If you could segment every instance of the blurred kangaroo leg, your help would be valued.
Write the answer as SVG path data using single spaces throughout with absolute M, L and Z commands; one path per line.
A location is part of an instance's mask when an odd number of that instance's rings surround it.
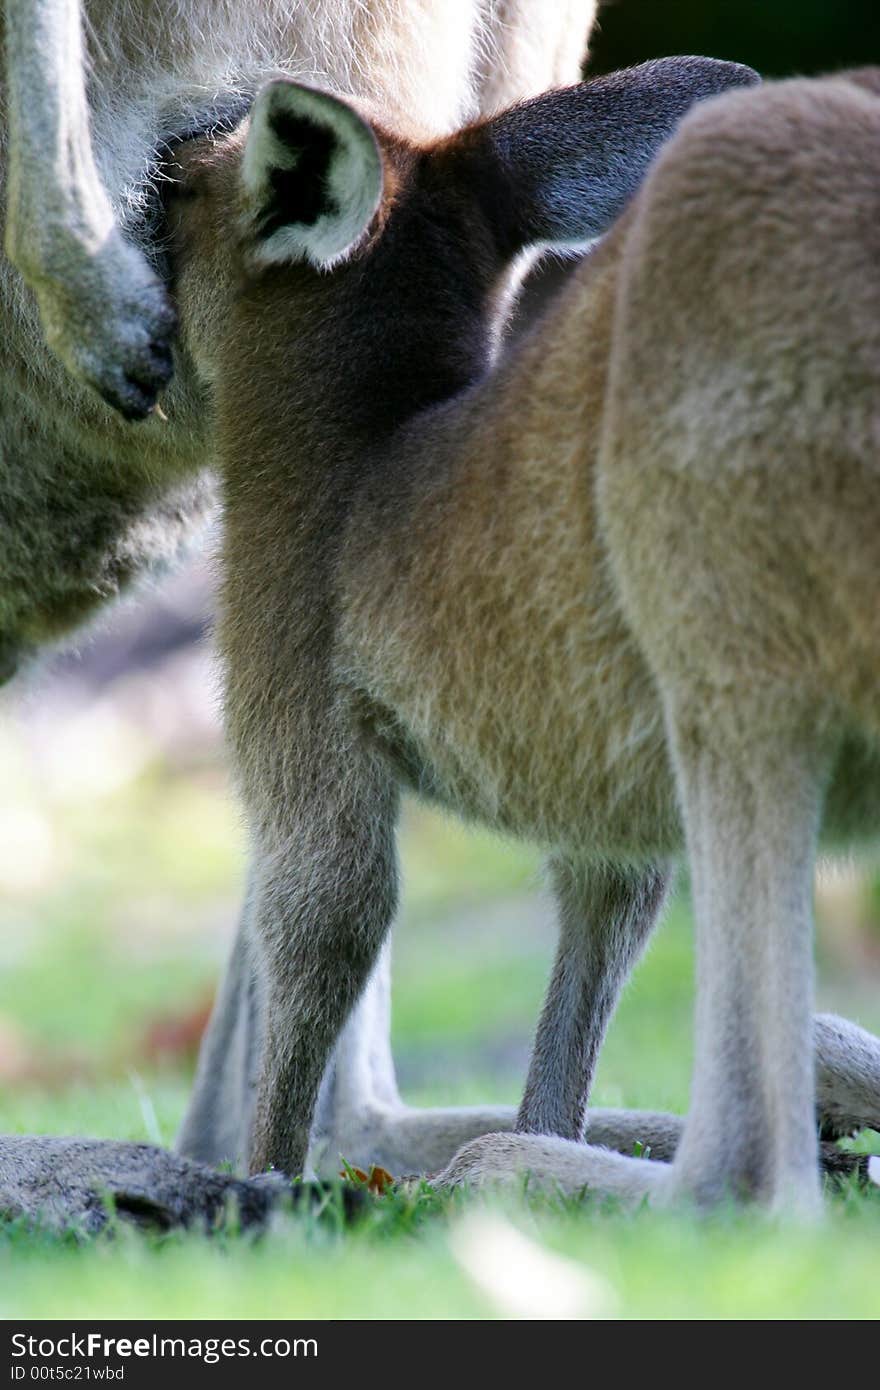
M 256 1080 L 263 1043 L 265 1023 L 261 992 L 250 946 L 249 926 L 253 887 L 249 884 L 234 944 L 200 1050 L 192 1093 L 175 1147 L 181 1155 L 210 1164 L 231 1163 L 237 1170 L 245 1167 L 254 1101 Z
M 390 942 L 386 944 L 361 998 L 341 1035 L 321 1088 L 309 1157 L 309 1168 L 329 1177 L 338 1170 L 341 1157 L 364 1168 L 376 1162 L 395 1174 L 429 1173 L 443 1166 L 460 1145 L 491 1127 L 511 1128 L 516 1114 L 512 1107 L 461 1107 L 418 1109 L 407 1106 L 400 1097 L 391 1049 L 390 1030 L 391 978 Z

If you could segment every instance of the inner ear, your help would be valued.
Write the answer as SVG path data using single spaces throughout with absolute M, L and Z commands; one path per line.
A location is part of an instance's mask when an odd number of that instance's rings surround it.
M 321 268 L 327 268 L 350 252 L 367 232 L 381 199 L 383 179 L 381 154 L 372 128 L 352 107 L 340 99 L 287 80 L 276 80 L 261 91 L 254 105 L 245 148 L 242 172 L 256 258 L 265 263 L 306 260 Z
M 297 115 L 282 108 L 269 115 L 272 133 L 280 160 L 268 169 L 269 184 L 264 212 L 258 228 L 260 237 L 267 239 L 287 223 L 297 223 L 312 227 L 320 217 L 339 215 L 340 209 L 329 180 L 330 163 L 337 143 L 330 130 L 315 123 L 303 115 Z M 287 167 L 283 161 L 289 156 L 290 162 Z

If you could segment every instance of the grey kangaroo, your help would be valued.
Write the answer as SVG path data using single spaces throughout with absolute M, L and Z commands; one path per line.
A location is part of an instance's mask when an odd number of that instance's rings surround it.
M 414 134 L 437 138 L 472 117 L 577 77 L 596 0 L 456 0 L 453 16 L 448 0 L 189 0 L 171 5 L 159 0 L 5 0 L 0 7 L 0 194 L 8 259 L 0 260 L 0 679 L 7 680 L 75 631 L 142 574 L 173 562 L 213 508 L 209 395 L 175 336 L 175 310 L 168 291 L 160 198 L 163 151 L 180 139 L 237 122 L 266 76 L 283 71 L 370 100 Z M 190 1210 L 212 1212 L 222 1183 L 196 1165 L 154 1149 L 11 1137 L 0 1142 L 0 1207 L 31 1213 L 41 1202 L 58 1220 L 74 1214 L 97 1220 L 99 1190 L 115 1191 L 133 1210 L 151 1202 L 176 1220 Z M 328 1078 L 327 1095 L 351 1095 L 384 1046 L 383 1076 L 394 1078 L 381 1002 L 387 981 L 378 974 L 362 1012 L 372 1031 L 357 1033 Z M 228 1116 L 226 1078 L 203 1066 L 182 1148 L 223 1157 L 213 1140 Z M 337 1130 L 324 1136 L 333 1150 L 349 1150 L 348 1135 Z M 404 1153 L 418 1166 L 417 1146 L 403 1140 Z M 236 980 L 242 945 L 235 950 L 230 980 Z M 328 1122 L 345 1120 L 337 1106 Z M 164 390 L 161 416 L 153 407 Z
M 214 390 L 225 515 L 222 620 L 229 732 L 254 846 L 252 959 L 266 1007 L 249 1167 L 303 1171 L 317 1094 L 331 1051 L 379 956 L 396 906 L 395 823 L 400 787 L 547 847 L 559 903 L 560 943 L 516 1129 L 466 1144 L 440 1181 L 532 1173 L 566 1188 L 712 1203 L 731 1196 L 811 1212 L 820 1198 L 815 1107 L 844 1128 L 880 1120 L 876 1039 L 834 1019 L 811 1020 L 810 905 L 818 829 L 839 843 L 877 830 L 880 808 L 873 566 L 880 373 L 879 108 L 873 75 L 753 88 L 754 73 L 734 65 L 680 58 L 546 95 L 438 142 L 413 142 L 383 114 L 287 80 L 271 83 L 232 135 L 187 145 L 173 210 L 176 287 L 188 350 Z M 647 1163 L 581 1141 L 593 1064 L 616 996 L 660 912 L 671 867 L 686 847 L 694 879 L 699 948 L 696 1066 L 691 1109 L 671 1163 Z M 493 365 L 500 286 L 509 263 L 534 244 L 578 247 L 618 220 L 525 341 Z M 683 115 L 680 127 L 644 179 L 647 161 Z

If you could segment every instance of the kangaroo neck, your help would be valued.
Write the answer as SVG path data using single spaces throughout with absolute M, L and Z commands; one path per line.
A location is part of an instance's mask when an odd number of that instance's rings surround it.
M 283 480 L 300 505 L 348 492 L 393 450 L 396 434 L 442 403 L 455 401 L 486 374 L 489 364 L 491 323 L 472 310 L 458 316 L 462 326 L 457 333 L 443 319 L 456 305 L 438 307 L 402 287 L 392 298 L 374 273 L 366 289 L 358 267 L 352 274 L 341 273 L 331 298 L 313 272 L 292 276 L 289 297 L 273 276 L 251 290 L 234 310 L 222 356 L 218 395 L 219 440 L 222 471 L 233 488 L 258 472 Z

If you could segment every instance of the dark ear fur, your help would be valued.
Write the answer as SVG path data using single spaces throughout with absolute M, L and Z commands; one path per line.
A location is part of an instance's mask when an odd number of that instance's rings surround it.
M 263 263 L 305 260 L 326 269 L 355 247 L 368 229 L 380 201 L 383 183 L 382 159 L 372 129 L 349 104 L 337 98 L 284 78 L 264 86 L 253 105 L 241 169 L 253 233 L 253 255 Z
M 608 229 L 640 184 L 653 157 L 687 111 L 700 100 L 731 88 L 758 83 L 761 78 L 750 68 L 734 63 L 691 57 L 660 59 L 530 100 L 467 132 L 462 141 L 462 174 L 484 206 L 505 254 L 514 255 L 528 245 L 543 244 L 579 250 Z

